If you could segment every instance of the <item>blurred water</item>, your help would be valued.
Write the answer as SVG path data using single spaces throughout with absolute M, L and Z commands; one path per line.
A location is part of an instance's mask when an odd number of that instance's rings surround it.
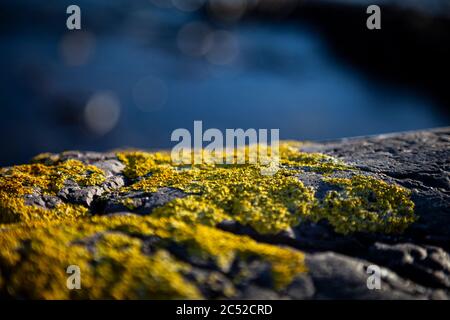
M 108 1 L 82 5 L 83 31 L 71 32 L 65 30 L 65 1 L 46 8 L 37 3 L 26 9 L 32 1 L 18 1 L 3 10 L 10 16 L 2 26 L 0 49 L 2 53 L 0 83 L 2 90 L 0 97 L 2 116 L 0 122 L 0 165 L 23 162 L 39 152 L 56 152 L 69 149 L 105 150 L 119 147 L 166 148 L 171 146 L 170 133 L 177 128 L 192 128 L 194 120 L 202 120 L 205 128 L 279 128 L 282 139 L 327 139 L 449 125 L 449 120 L 429 98 L 409 90 L 393 87 L 366 79 L 361 73 L 335 60 L 319 33 L 303 25 L 290 23 L 273 25 L 262 21 L 244 22 L 234 25 L 219 26 L 209 23 L 198 14 L 181 12 L 173 9 L 158 9 L 147 1 Z

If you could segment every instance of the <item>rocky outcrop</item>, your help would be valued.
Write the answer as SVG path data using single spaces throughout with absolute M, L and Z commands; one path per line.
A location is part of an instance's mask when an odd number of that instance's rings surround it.
M 115 153 L 73 152 L 39 155 L 31 164 L 2 169 L 0 173 L 0 296 L 8 298 L 117 298 L 166 298 L 361 299 L 450 299 L 450 179 L 450 128 L 433 130 L 331 141 L 322 143 L 282 143 L 281 148 L 281 169 L 275 176 L 261 177 L 258 166 L 172 166 L 169 154 L 124 151 Z M 67 290 L 65 268 L 75 263 L 82 271 L 83 290 Z M 373 288 L 367 285 L 375 267 L 380 272 L 380 288 Z

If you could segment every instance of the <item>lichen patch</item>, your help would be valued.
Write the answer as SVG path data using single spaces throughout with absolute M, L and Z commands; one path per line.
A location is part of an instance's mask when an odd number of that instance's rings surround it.
M 102 215 L 96 198 L 78 205 L 59 194 L 62 189 L 69 193 L 72 186 L 77 190 L 105 184 L 105 172 L 98 167 L 78 160 L 45 154 L 34 159 L 35 163 L 0 169 L 0 297 L 55 299 L 91 299 L 189 298 L 234 297 L 241 284 L 255 281 L 255 272 L 264 272 L 267 266 L 270 271 L 269 280 L 265 285 L 280 293 L 299 275 L 307 271 L 303 253 L 294 249 L 258 242 L 246 236 L 218 230 L 218 223 L 230 220 L 246 226 L 263 235 L 273 235 L 297 226 L 305 221 L 316 222 L 326 220 L 336 233 L 346 234 L 358 232 L 401 233 L 416 220 L 409 190 L 368 175 L 328 155 L 300 152 L 298 142 L 280 143 L 280 168 L 273 176 L 263 176 L 259 164 L 172 164 L 169 152 L 122 151 L 116 155 L 117 169 L 108 173 L 108 180 L 113 174 L 125 181 L 112 189 L 102 189 L 102 198 L 114 195 L 126 212 L 116 215 Z M 83 273 L 82 290 L 71 291 L 66 288 L 66 267 L 73 264 L 80 266 Z M 319 197 L 317 188 L 302 181 L 304 176 L 315 177 L 309 181 L 329 186 Z M 163 190 L 176 190 L 163 201 L 155 194 Z M 247 148 L 235 150 L 233 157 L 246 157 Z M 136 203 L 131 197 L 143 197 Z M 134 203 L 148 204 L 137 208 Z

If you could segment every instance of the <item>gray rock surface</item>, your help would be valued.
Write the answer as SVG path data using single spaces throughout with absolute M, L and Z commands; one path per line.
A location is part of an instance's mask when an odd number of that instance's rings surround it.
M 139 191 L 135 192 L 131 192 L 126 194 L 110 193 L 105 197 L 99 199 L 97 204 L 100 208 L 100 211 L 107 214 L 124 211 L 132 211 L 135 213 L 143 215 L 150 214 L 154 208 L 159 207 L 176 198 L 181 198 L 186 196 L 182 191 L 172 188 L 160 188 L 157 192 L 149 193 Z

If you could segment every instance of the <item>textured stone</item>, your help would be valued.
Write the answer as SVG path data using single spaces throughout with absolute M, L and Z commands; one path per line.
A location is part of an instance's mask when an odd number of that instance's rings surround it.
M 184 197 L 185 195 L 182 191 L 171 188 L 161 188 L 156 192 L 152 193 L 144 192 L 131 192 L 124 194 L 117 194 L 113 193 L 104 198 L 99 201 L 99 205 L 102 209 L 103 213 L 111 213 L 123 211 L 130 211 L 134 213 L 145 215 L 146 214 L 150 214 L 154 208 L 159 207 L 174 199 Z
M 265 243 L 281 247 L 299 249 L 305 253 L 305 261 L 308 271 L 299 275 L 286 287 L 277 290 L 271 264 L 252 255 L 244 259 L 232 255 L 226 264 L 207 255 L 195 254 L 189 246 L 173 238 L 163 239 L 161 235 L 148 235 L 127 224 L 97 232 L 74 241 L 70 245 L 85 247 L 94 256 L 98 243 L 107 238 L 127 239 L 131 244 L 135 240 L 142 244 L 140 251 L 144 256 L 153 257 L 162 249 L 190 268 L 183 276 L 194 284 L 205 298 L 268 299 L 450 299 L 450 260 L 449 256 L 450 236 L 450 128 L 331 141 L 320 143 L 307 143 L 299 145 L 302 152 L 328 154 L 358 170 L 339 170 L 327 173 L 311 170 L 302 170 L 296 177 L 306 186 L 314 189 L 316 198 L 322 200 L 330 190 L 339 190 L 340 187 L 324 181 L 322 177 L 351 178 L 356 175 L 371 177 L 393 184 L 401 185 L 411 191 L 418 219 L 401 234 L 390 234 L 359 232 L 347 234 L 338 233 L 326 219 L 315 221 L 304 219 L 298 224 L 274 234 L 260 233 L 252 227 L 230 219 L 223 220 L 213 227 L 231 234 L 242 236 L 240 240 L 252 238 L 260 243 Z M 103 215 L 105 219 L 126 218 L 152 218 L 153 210 L 173 200 L 188 197 L 188 193 L 172 187 L 160 187 L 154 192 L 131 189 L 133 181 L 124 175 L 125 166 L 112 154 L 72 151 L 41 158 L 40 162 L 49 163 L 74 159 L 103 170 L 105 179 L 95 185 L 84 185 L 70 180 L 64 181 L 62 188 L 54 195 L 47 194 L 38 188 L 24 198 L 25 205 L 48 209 L 56 208 L 63 204 L 80 205 L 88 210 L 90 215 Z M 377 265 L 382 269 L 381 290 L 369 290 L 367 284 L 367 267 L 371 265 Z
M 441 129 L 398 134 L 382 135 L 335 141 L 319 144 L 311 144 L 302 148 L 303 151 L 325 153 L 339 158 L 370 174 L 387 181 L 393 181 L 411 190 L 416 212 L 419 216 L 419 220 L 408 231 L 404 237 L 411 237 L 415 242 L 433 244 L 450 249 L 450 129 Z

